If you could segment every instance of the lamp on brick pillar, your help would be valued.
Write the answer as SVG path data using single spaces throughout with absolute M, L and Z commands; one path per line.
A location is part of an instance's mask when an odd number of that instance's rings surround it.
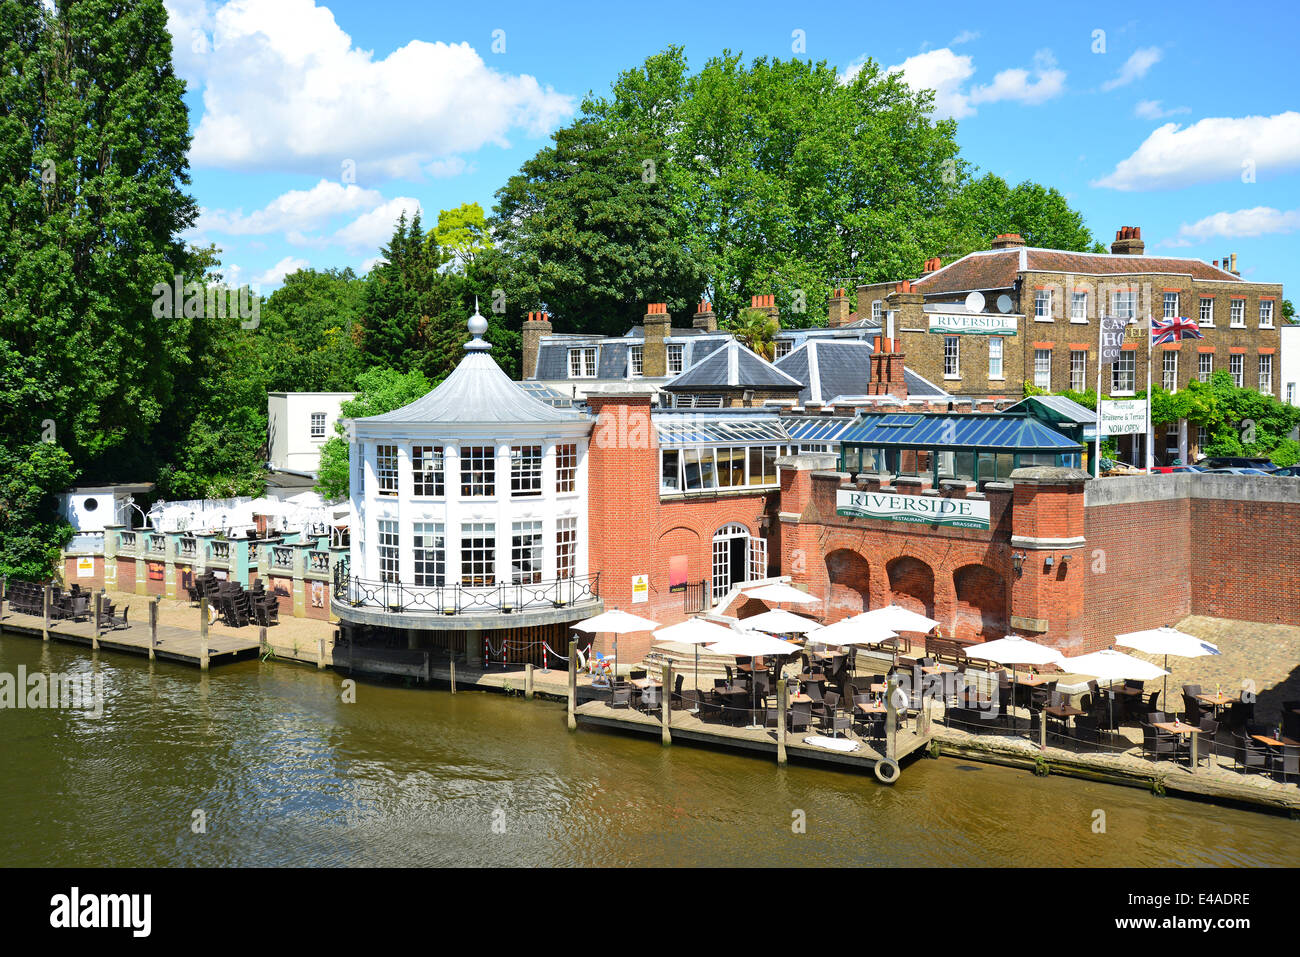
M 547 312 L 528 312 L 522 331 L 523 355 L 523 378 L 535 378 L 540 347 L 542 338 L 551 334 L 553 330 Z
M 1085 547 L 1084 486 L 1091 476 L 1080 469 L 1059 467 L 1029 467 L 1012 471 L 1011 559 L 1014 571 L 1010 585 L 1012 630 L 1045 632 L 1053 645 L 1083 639 L 1085 575 L 1059 554 Z
M 661 377 L 667 375 L 666 352 L 666 338 L 670 331 L 671 319 L 666 303 L 652 303 L 647 306 L 647 312 L 643 321 L 644 336 L 642 358 L 642 374 L 647 377 Z

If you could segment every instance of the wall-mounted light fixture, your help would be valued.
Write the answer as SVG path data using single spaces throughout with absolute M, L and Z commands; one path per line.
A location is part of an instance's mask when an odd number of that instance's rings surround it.
M 1013 553 L 1012 557 L 1014 570 L 1018 574 L 1022 572 L 1025 555 L 1022 553 Z
M 1049 570 L 1053 567 L 1054 559 L 1052 555 L 1048 554 L 1045 559 L 1044 567 Z
M 1071 560 L 1071 555 L 1067 553 L 1061 556 L 1061 564 L 1064 566 L 1068 566 Z

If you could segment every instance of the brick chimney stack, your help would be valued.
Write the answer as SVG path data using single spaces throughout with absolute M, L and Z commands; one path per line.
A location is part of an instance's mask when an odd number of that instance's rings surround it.
M 671 326 L 671 319 L 666 303 L 652 303 L 647 305 L 647 312 L 643 320 L 644 335 L 642 357 L 642 375 L 646 377 L 661 377 L 667 375 L 666 352 L 666 340 Z
M 828 312 L 829 319 L 828 324 L 830 328 L 836 328 L 847 324 L 851 313 L 850 301 L 846 289 L 842 288 L 836 288 L 829 301 Z
M 1123 227 L 1117 231 L 1115 239 L 1111 246 L 1111 253 L 1115 255 L 1142 255 L 1145 249 L 1145 245 L 1141 238 L 1141 232 L 1140 227 Z
M 701 330 L 705 332 L 716 332 L 718 327 L 716 315 L 712 308 L 711 303 L 703 300 L 699 305 L 698 309 L 693 318 L 693 327 Z
M 522 331 L 522 372 L 525 379 L 535 378 L 541 341 L 543 337 L 548 336 L 554 331 L 547 312 L 528 312 Z
M 1001 249 L 1020 248 L 1026 246 L 1025 240 L 1017 233 L 1004 233 L 997 236 L 991 244 L 991 248 L 995 250 Z
M 775 295 L 754 295 L 751 301 L 751 308 L 759 310 L 765 313 L 775 321 L 776 321 L 779 328 L 779 310 L 775 303 Z
M 868 388 L 868 395 L 888 395 L 901 399 L 907 399 L 908 393 L 904 372 L 904 356 L 897 348 L 897 341 L 878 336 L 874 338 L 871 360 L 871 373 Z
M 887 338 L 891 339 L 899 335 L 902 329 L 912 329 L 923 328 L 926 322 L 924 312 L 924 294 L 909 281 L 905 280 L 896 284 L 895 289 L 885 297 L 885 307 L 888 314 L 885 318 L 884 332 Z
M 933 257 L 926 260 L 922 271 L 922 275 L 928 275 L 936 271 L 941 268 L 942 262 L 940 257 Z

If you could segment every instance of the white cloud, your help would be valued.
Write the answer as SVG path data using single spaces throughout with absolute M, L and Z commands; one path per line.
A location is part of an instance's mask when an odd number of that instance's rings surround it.
M 203 90 L 203 112 L 194 136 L 191 158 L 195 165 L 237 169 L 332 170 L 351 159 L 360 175 L 419 177 L 424 166 L 493 144 L 507 146 L 514 130 L 541 137 L 573 113 L 574 100 L 526 75 L 512 75 L 491 69 L 468 43 L 412 41 L 381 59 L 355 46 L 328 9 L 308 0 L 233 0 L 221 6 L 196 0 L 166 0 L 179 70 L 192 87 Z
M 949 46 L 953 46 L 958 45 L 978 39 L 982 35 L 979 31 L 964 30 L 951 40 Z
M 970 95 L 970 102 L 979 103 L 1012 100 L 1032 105 L 1040 103 L 1059 95 L 1064 89 L 1066 73 L 1056 67 L 1056 60 L 1048 49 L 1035 52 L 1033 73 L 1027 70 L 1016 68 L 999 71 L 991 84 L 974 88 Z
M 1038 104 L 1059 95 L 1064 89 L 1066 73 L 1056 67 L 1056 61 L 1049 50 L 1040 50 L 1035 54 L 1033 69 L 1012 68 L 998 72 L 990 84 L 967 88 L 967 83 L 976 72 L 972 56 L 956 54 L 950 48 L 941 48 L 910 57 L 902 63 L 888 68 L 886 73 L 899 73 L 912 89 L 931 89 L 935 91 L 935 115 L 939 118 L 962 118 L 975 114 L 975 104 L 1005 101 L 1015 101 L 1027 104 Z M 859 70 L 862 60 L 851 67 L 846 79 Z
M 1261 206 L 1232 212 L 1220 211 L 1190 224 L 1185 223 L 1180 226 L 1178 237 L 1167 244 L 1175 246 L 1189 246 L 1215 237 L 1230 238 L 1247 238 L 1276 233 L 1288 233 L 1300 229 L 1300 209 L 1281 211 L 1274 208 Z
M 381 256 L 374 256 L 363 260 L 359 268 L 358 274 L 363 276 L 371 271 L 377 264 L 387 261 Z
M 378 190 L 363 189 L 353 184 L 346 185 L 322 179 L 309 190 L 291 190 L 274 199 L 263 208 L 247 215 L 240 210 L 202 210 L 197 226 L 202 230 L 237 235 L 261 235 L 274 232 L 292 232 L 296 234 L 323 226 L 334 216 L 373 209 L 385 201 Z
M 1157 47 L 1147 47 L 1138 49 L 1127 59 L 1116 77 L 1102 84 L 1102 89 L 1108 91 L 1128 84 L 1142 78 L 1162 57 L 1162 51 Z
M 281 284 L 287 275 L 308 266 L 308 260 L 290 256 L 286 256 L 273 266 L 252 279 L 251 285 L 259 289 L 264 286 Z
M 1191 113 L 1190 107 L 1162 108 L 1160 100 L 1141 100 L 1135 106 L 1135 116 L 1144 119 L 1155 120 L 1169 117 L 1175 115 Z
M 1115 170 L 1091 185 L 1126 191 L 1180 187 L 1196 183 L 1240 177 L 1246 168 L 1258 171 L 1288 169 L 1300 166 L 1300 112 L 1289 111 L 1268 117 L 1206 118 L 1182 129 L 1177 123 L 1167 123 L 1154 130 L 1132 155 L 1118 163 Z
M 341 244 L 351 252 L 371 252 L 383 245 L 392 237 L 394 227 L 404 211 L 409 222 L 417 212 L 421 212 L 421 205 L 418 200 L 410 197 L 397 197 L 358 217 L 332 235 L 331 242 Z

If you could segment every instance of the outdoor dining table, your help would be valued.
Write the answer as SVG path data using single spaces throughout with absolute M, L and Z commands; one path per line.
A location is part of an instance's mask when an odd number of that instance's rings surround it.
M 1049 706 L 1044 709 L 1048 715 L 1061 721 L 1068 727 L 1072 724 L 1072 718 L 1084 715 L 1088 712 L 1068 705 L 1058 705 L 1056 706 Z
M 1212 707 L 1217 711 L 1221 708 L 1233 703 L 1235 699 L 1229 697 L 1220 692 L 1216 694 L 1201 694 L 1196 696 L 1197 700 Z
M 855 703 L 854 709 L 864 714 L 886 714 L 888 709 L 885 704 L 878 702 L 873 702 L 869 703 Z
M 660 680 L 649 677 L 644 678 L 635 679 L 630 682 L 634 687 L 643 690 L 653 687 L 658 688 L 663 686 Z
M 1172 722 L 1153 723 L 1152 727 L 1168 732 L 1181 735 L 1190 735 L 1190 764 L 1192 773 L 1196 773 L 1198 762 L 1197 752 L 1200 727 L 1176 720 Z
M 955 666 L 947 665 L 937 665 L 935 666 L 923 666 L 920 670 L 923 675 L 930 675 L 956 672 L 958 670 Z
M 1258 734 L 1254 734 L 1250 736 L 1255 740 L 1270 747 L 1300 746 L 1300 741 L 1293 740 L 1284 736 L 1278 739 L 1268 735 Z
M 1049 683 L 1052 679 L 1040 674 L 1021 673 L 1017 672 L 1014 678 L 1015 683 L 1031 687 L 1035 687 Z

